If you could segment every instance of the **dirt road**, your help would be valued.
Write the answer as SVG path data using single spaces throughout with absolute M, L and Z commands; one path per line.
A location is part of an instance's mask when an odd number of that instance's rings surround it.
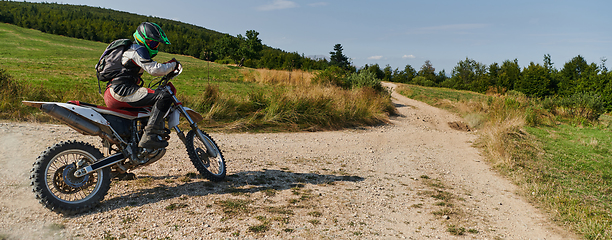
M 96 138 L 82 136 L 65 126 L 29 123 L 0 122 L 0 234 L 1 239 L 303 239 L 576 239 L 574 235 L 550 223 L 541 212 L 516 194 L 516 187 L 491 170 L 472 143 L 478 137 L 475 133 L 450 129 L 448 123 L 462 121 L 458 117 L 414 100 L 393 94 L 400 116 L 392 117 L 390 125 L 332 132 L 243 134 L 211 134 L 224 152 L 228 163 L 228 181 L 215 184 L 197 177 L 184 148 L 174 135 L 165 158 L 152 165 L 136 170 L 137 180 L 113 182 L 105 200 L 93 211 L 75 216 L 62 216 L 43 208 L 34 197 L 29 184 L 29 171 L 36 157 L 47 147 L 59 141 L 75 139 L 101 145 Z

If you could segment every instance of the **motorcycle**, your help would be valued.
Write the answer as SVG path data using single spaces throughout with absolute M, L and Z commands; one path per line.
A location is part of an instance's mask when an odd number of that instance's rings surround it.
M 104 107 L 73 100 L 67 103 L 23 101 L 25 105 L 36 107 L 82 134 L 101 137 L 103 146 L 107 151 L 106 155 L 89 143 L 78 141 L 63 141 L 48 148 L 36 159 L 30 177 L 34 192 L 39 202 L 52 211 L 70 215 L 88 211 L 102 201 L 110 188 L 111 178 L 132 179 L 136 176 L 129 171 L 154 163 L 166 154 L 166 148 L 154 149 L 139 148 L 138 144 L 151 112 L 149 108 L 123 110 Z M 226 175 L 225 161 L 221 151 L 211 136 L 199 129 L 197 123 L 204 119 L 199 113 L 182 105 L 176 96 L 176 89 L 170 81 L 182 72 L 182 66 L 164 76 L 152 86 L 172 94 L 172 105 L 164 119 L 164 124 L 168 124 L 168 129 L 174 129 L 177 135 L 185 146 L 190 160 L 202 176 L 214 182 L 222 181 Z M 179 127 L 179 121 L 181 116 L 185 119 L 191 128 L 186 135 Z

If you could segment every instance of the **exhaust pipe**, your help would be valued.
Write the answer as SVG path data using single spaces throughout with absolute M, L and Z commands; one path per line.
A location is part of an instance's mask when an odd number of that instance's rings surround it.
M 42 111 L 58 119 L 72 128 L 78 132 L 85 135 L 89 135 L 100 136 L 104 134 L 100 127 L 90 122 L 84 118 L 66 109 L 55 104 L 48 103 L 50 104 L 44 104 L 40 107 Z

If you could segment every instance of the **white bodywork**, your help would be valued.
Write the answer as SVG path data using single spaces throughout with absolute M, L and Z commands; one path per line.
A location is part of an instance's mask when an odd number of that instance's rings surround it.
M 34 107 L 40 108 L 44 104 L 54 104 L 61 107 L 73 112 L 79 115 L 92 121 L 106 126 L 110 126 L 110 123 L 99 113 L 90 107 L 86 107 L 78 106 L 73 104 L 54 102 L 42 102 L 26 101 L 22 101 L 23 104 Z

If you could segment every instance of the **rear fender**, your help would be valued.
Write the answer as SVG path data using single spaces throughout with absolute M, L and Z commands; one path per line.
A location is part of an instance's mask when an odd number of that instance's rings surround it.
M 99 113 L 93 109 L 88 107 L 84 107 L 78 106 L 71 104 L 61 103 L 57 103 L 55 104 L 75 113 L 91 121 L 105 126 L 109 126 L 110 128 L 110 123 Z
M 35 107 L 40 109 L 43 104 L 53 104 L 63 108 L 76 114 L 90 121 L 106 126 L 110 126 L 110 124 L 102 115 L 91 108 L 87 107 L 83 107 L 72 104 L 63 103 L 55 102 L 42 102 L 26 101 L 22 101 L 23 104 L 28 106 Z

